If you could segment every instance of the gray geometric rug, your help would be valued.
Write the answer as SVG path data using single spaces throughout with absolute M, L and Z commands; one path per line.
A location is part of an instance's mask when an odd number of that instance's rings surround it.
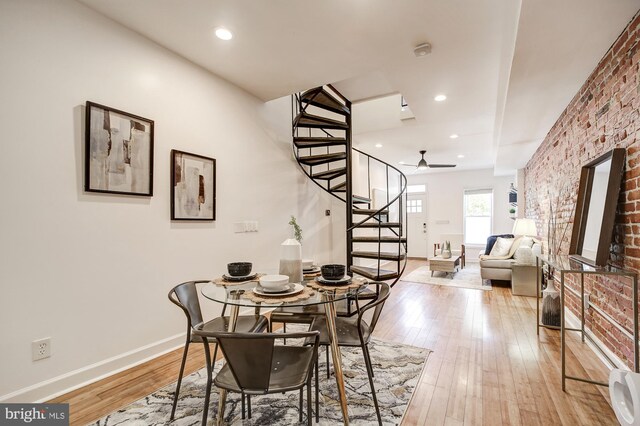
M 384 425 L 396 425 L 400 423 L 431 350 L 373 339 L 369 347 L 375 375 L 374 383 Z M 204 390 L 206 382 L 206 372 L 204 368 L 183 379 L 174 422 L 169 421 L 175 383 L 157 391 L 93 423 L 98 426 L 120 425 L 135 426 L 168 425 L 200 425 L 204 400 Z M 286 425 L 299 424 L 299 391 L 293 391 L 285 394 L 275 394 L 251 397 L 252 419 L 241 420 L 240 394 L 228 393 L 225 411 L 225 425 Z M 359 348 L 343 348 L 341 350 L 347 395 L 350 422 L 355 425 L 372 425 L 377 423 L 363 356 Z M 321 346 L 319 367 L 320 393 L 320 425 L 338 425 L 343 423 L 334 376 L 327 380 L 324 350 Z M 208 424 L 214 424 L 217 415 L 218 393 L 216 386 L 212 386 Z M 306 423 L 306 389 L 302 421 Z M 313 409 L 315 409 L 315 388 L 312 387 Z M 219 371 L 223 361 L 217 361 L 215 371 Z

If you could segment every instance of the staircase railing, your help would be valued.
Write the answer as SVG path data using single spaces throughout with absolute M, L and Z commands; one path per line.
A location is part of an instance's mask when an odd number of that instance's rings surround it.
M 399 169 L 371 155 L 352 147 L 352 131 L 351 102 L 331 86 L 327 85 L 292 95 L 291 99 L 293 151 L 294 156 L 304 174 L 321 188 L 346 204 L 346 255 L 348 271 L 377 280 L 393 280 L 392 285 L 396 283 L 406 268 L 407 260 L 407 249 L 406 226 L 407 220 L 406 201 L 407 178 Z M 382 190 L 386 189 L 386 203 L 381 207 L 372 209 L 372 188 L 371 184 L 372 172 L 372 162 L 383 167 L 386 188 L 375 188 Z M 357 152 L 366 162 L 367 196 L 354 196 L 352 153 Z M 378 260 L 375 268 L 354 265 L 354 257 Z M 372 235 L 359 236 L 354 243 L 354 231 L 369 228 L 377 228 L 377 237 Z M 354 244 L 377 244 L 375 251 L 354 251 Z M 383 261 L 397 260 L 395 271 L 382 270 Z M 394 244 L 398 246 L 396 252 L 383 252 L 383 248 Z M 397 190 L 391 196 L 391 179 L 397 179 Z M 397 222 L 389 222 L 393 208 L 397 208 Z M 314 173 L 320 165 L 328 169 Z M 355 205 L 366 204 L 366 211 Z M 354 220 L 354 215 L 361 215 L 365 218 Z M 313 105 L 313 114 L 306 110 Z
M 407 202 L 407 177 L 401 170 L 371 155 L 356 148 L 351 149 L 357 152 L 367 158 L 367 169 L 368 193 L 371 194 L 371 159 L 385 166 L 387 203 L 360 221 L 347 228 L 347 238 L 352 238 L 352 232 L 364 224 L 371 219 L 380 221 L 381 217 L 381 212 L 386 211 L 390 212 L 390 207 L 397 202 L 398 206 L 398 220 L 402 224 L 397 231 L 393 228 L 388 228 L 392 233 L 398 237 L 397 241 L 398 247 L 398 256 L 408 253 L 408 241 L 401 238 L 408 232 L 405 228 L 408 223 L 408 213 L 406 208 Z M 399 180 L 399 189 L 397 195 L 390 200 L 389 179 L 389 170 L 391 169 L 396 173 Z M 407 263 L 406 255 L 401 266 L 399 260 L 397 268 L 398 272 L 398 277 L 393 281 L 392 286 L 397 282 L 404 271 Z M 382 243 L 378 242 L 378 248 L 377 273 L 380 274 L 381 268 L 381 257 Z M 378 238 L 381 242 L 381 234 L 382 228 L 378 227 Z M 387 219 L 389 219 L 389 213 L 387 213 Z M 353 245 L 348 243 L 348 246 Z

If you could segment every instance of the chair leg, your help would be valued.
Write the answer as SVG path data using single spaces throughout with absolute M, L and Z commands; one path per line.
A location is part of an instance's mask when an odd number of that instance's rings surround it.
M 374 404 L 379 425 L 382 425 L 382 422 L 379 408 L 376 394 L 373 379 L 372 373 L 367 375 L 368 377 L 372 393 Z M 373 370 L 370 359 L 368 350 L 366 349 L 366 345 L 363 345 L 362 350 L 363 348 L 363 353 L 365 360 L 366 365 L 367 363 L 367 370 L 372 372 Z
M 300 390 L 299 395 L 300 393 L 299 404 L 299 420 L 300 424 L 302 422 L 303 414 L 302 415 L 303 409 L 303 401 L 304 387 L 301 387 Z
M 243 391 L 241 394 L 241 408 L 242 412 L 241 417 L 244 421 L 245 417 L 245 395 Z
M 286 322 L 284 322 L 283 325 L 283 333 L 286 333 Z M 283 345 L 284 345 L 288 344 L 286 342 L 286 338 L 284 338 L 283 341 Z
M 319 364 L 319 353 L 315 363 L 315 398 L 316 396 L 315 403 L 315 407 L 316 423 L 320 422 L 319 421 Z
M 247 403 L 248 419 L 251 419 L 251 395 L 247 395 Z
M 330 372 L 329 353 L 329 346 L 325 346 L 326 358 L 327 375 L 327 379 L 330 379 Z
M 202 426 L 207 426 L 207 419 L 209 408 L 210 395 L 212 382 L 212 373 L 211 368 L 207 367 L 207 381 L 205 393 L 205 398 L 203 411 Z M 207 340 L 203 338 L 205 355 L 206 365 L 209 366 L 211 365 L 211 356 L 210 351 L 209 344 Z
M 312 419 L 313 415 L 312 413 L 311 392 L 311 378 L 310 376 L 307 382 L 307 425 L 310 426 L 312 425 Z
M 371 360 L 367 344 L 362 347 L 363 348 L 363 352 L 366 351 L 366 355 L 365 355 L 368 360 L 368 366 L 370 374 L 372 378 L 375 377 L 374 371 Z
M 169 419 L 173 421 L 175 413 L 180 389 L 187 357 L 189 346 L 190 345 L 189 336 L 187 336 L 187 341 L 184 348 L 182 360 L 178 379 L 174 396 L 173 404 L 171 414 Z
M 213 358 L 211 363 L 210 367 L 212 371 L 214 370 L 217 357 L 218 348 L 219 348 L 217 341 L 216 341 Z

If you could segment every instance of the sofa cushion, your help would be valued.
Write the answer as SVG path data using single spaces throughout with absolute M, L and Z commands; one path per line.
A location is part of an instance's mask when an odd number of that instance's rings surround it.
M 488 237 L 484 253 L 487 254 L 491 253 L 491 251 L 498 237 L 513 238 L 514 238 L 514 234 L 502 234 L 500 235 L 493 235 Z
M 512 264 L 516 261 L 512 259 L 496 259 L 480 258 L 480 268 L 493 268 L 506 269 L 510 269 Z
M 490 256 L 501 257 L 508 255 L 512 246 L 514 242 L 514 238 L 508 238 L 498 237 L 497 240 L 489 254 Z
M 516 262 L 518 264 L 535 265 L 535 257 L 533 253 L 532 248 L 527 246 L 522 246 L 522 243 L 515 252 L 513 258 Z

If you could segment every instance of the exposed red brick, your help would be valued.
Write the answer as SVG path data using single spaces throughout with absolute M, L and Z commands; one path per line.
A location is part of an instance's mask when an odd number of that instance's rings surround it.
M 640 134 L 640 13 L 638 13 L 608 51 L 549 131 L 545 139 L 525 168 L 525 180 L 526 216 L 533 218 L 546 239 L 550 202 L 556 204 L 559 225 L 569 227 L 560 247 L 561 254 L 568 254 L 574 212 L 581 166 L 616 147 L 627 148 L 627 161 L 623 185 L 619 199 L 613 240 L 610 252 L 610 260 L 613 264 L 635 271 L 640 271 L 640 143 L 635 143 Z M 590 293 L 592 302 L 629 330 L 632 326 L 632 288 L 629 279 L 590 276 L 585 279 L 585 291 Z M 631 365 L 633 360 L 633 344 L 628 338 L 599 315 L 586 311 L 585 321 L 592 332 L 613 352 Z M 580 300 L 569 293 L 566 299 L 567 306 L 577 315 L 580 311 Z M 567 285 L 579 290 L 580 284 L 576 276 L 567 276 Z

